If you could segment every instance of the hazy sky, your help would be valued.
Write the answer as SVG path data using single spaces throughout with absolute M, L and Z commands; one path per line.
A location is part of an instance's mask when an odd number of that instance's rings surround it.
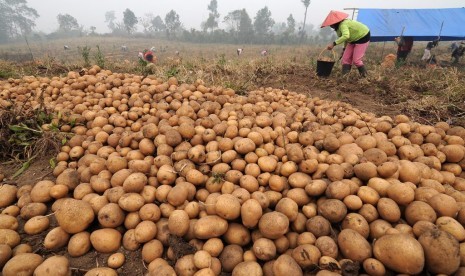
M 181 21 L 187 29 L 193 28 L 200 29 L 201 22 L 206 20 L 208 13 L 207 7 L 211 0 L 136 0 L 130 1 L 114 0 L 27 0 L 29 6 L 37 10 L 40 16 L 36 21 L 36 29 L 47 32 L 56 31 L 58 24 L 56 18 L 59 13 L 68 13 L 77 19 L 79 24 L 87 29 L 91 26 L 97 26 L 97 32 L 108 32 L 105 21 L 105 11 L 115 10 L 118 20 L 122 20 L 124 10 L 129 7 L 139 18 L 150 12 L 164 19 L 166 14 L 173 8 L 179 15 Z M 454 8 L 465 6 L 465 0 L 336 0 L 312 0 L 308 10 L 307 22 L 319 26 L 330 10 L 342 10 L 346 8 Z M 233 10 L 245 8 L 252 20 L 259 9 L 267 6 L 276 22 L 284 22 L 291 12 L 297 22 L 303 22 L 304 12 L 304 7 L 301 0 L 217 0 L 221 22 L 227 13 Z M 138 30 L 142 29 L 139 25 Z

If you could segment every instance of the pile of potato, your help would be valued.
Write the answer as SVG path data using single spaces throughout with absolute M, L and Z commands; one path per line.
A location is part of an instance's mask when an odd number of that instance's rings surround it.
M 86 275 L 114 275 L 125 263 L 125 252 L 139 250 L 149 275 L 219 275 L 224 272 L 237 276 L 337 275 L 342 273 L 354 275 L 419 274 L 463 275 L 465 271 L 465 147 L 465 129 L 440 122 L 433 126 L 418 124 L 402 114 L 394 118 L 361 112 L 348 104 L 323 100 L 288 91 L 268 88 L 249 92 L 247 96 L 236 95 L 233 90 L 220 87 L 206 87 L 200 79 L 193 84 L 180 84 L 174 77 L 165 82 L 158 78 L 116 73 L 95 66 L 82 74 L 71 72 L 65 77 L 43 78 L 28 77 L 0 82 L 0 105 L 27 104 L 33 108 L 43 102 L 55 110 L 61 120 L 68 122 L 60 128 L 75 135 L 61 148 L 53 174 L 57 178 L 19 187 L 5 184 L 0 187 L 0 266 L 4 275 L 70 275 L 69 258 L 80 257 L 92 250 L 109 255 L 105 266 L 89 270 Z M 52 251 L 66 248 L 69 255 L 46 258 L 34 253 L 32 246 L 22 242 L 20 234 L 35 235 L 45 233 L 43 247 Z M 190 254 L 179 254 L 172 242 L 177 236 L 194 248 Z M 52 219 L 58 224 L 51 228 Z

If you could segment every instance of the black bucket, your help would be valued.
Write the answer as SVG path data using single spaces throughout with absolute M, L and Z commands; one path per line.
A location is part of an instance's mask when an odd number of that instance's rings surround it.
M 317 63 L 317 75 L 321 77 L 328 77 L 331 73 L 335 63 L 334 61 L 324 61 L 318 60 Z

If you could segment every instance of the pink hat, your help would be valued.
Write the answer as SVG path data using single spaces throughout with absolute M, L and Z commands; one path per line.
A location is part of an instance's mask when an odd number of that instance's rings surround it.
M 340 22 L 348 17 L 349 15 L 343 12 L 337 11 L 331 11 L 328 15 L 324 21 L 321 26 L 321 28 L 325 27 L 330 26 L 339 22 Z

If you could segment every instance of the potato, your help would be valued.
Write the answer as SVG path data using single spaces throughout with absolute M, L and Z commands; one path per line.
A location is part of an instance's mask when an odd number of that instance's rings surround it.
M 395 201 L 389 198 L 382 198 L 378 201 L 377 206 L 378 214 L 379 214 L 381 218 L 389 222 L 393 223 L 399 221 L 401 217 L 401 211 L 399 207 Z
M 460 250 L 458 242 L 450 233 L 436 229 L 424 233 L 417 239 L 423 248 L 426 262 L 426 267 L 429 272 L 436 274 L 445 274 L 449 275 L 454 273 L 460 266 Z
M 322 203 L 318 205 L 318 213 L 325 218 L 331 223 L 335 223 L 339 222 L 343 220 L 347 213 L 347 209 L 345 205 L 342 201 L 335 199 L 327 199 Z
M 124 211 L 131 212 L 139 211 L 141 207 L 145 204 L 145 200 L 144 199 L 140 194 L 136 193 L 127 193 L 122 195 L 120 199 L 118 200 L 118 204 Z
M 150 221 L 142 221 L 136 226 L 135 231 L 135 238 L 138 243 L 144 243 L 149 241 L 156 237 L 157 229 L 156 225 L 154 222 Z
M 225 246 L 219 257 L 219 259 L 221 263 L 222 270 L 226 272 L 232 272 L 232 271 L 239 263 L 243 262 L 243 248 L 238 245 L 228 245 L 226 246 Z
M 390 185 L 387 190 L 387 194 L 389 198 L 395 201 L 398 205 L 402 205 L 406 206 L 414 200 L 415 193 L 413 189 L 409 186 L 404 183 L 401 183 L 397 182 L 395 183 Z
M 121 233 L 114 229 L 108 228 L 104 228 L 102 229 L 98 229 L 91 233 L 90 238 L 91 243 L 95 250 L 101 253 L 111 253 L 116 251 L 120 248 L 122 236 Z
M 36 203 L 32 202 L 27 204 L 21 208 L 20 214 L 21 218 L 25 219 L 29 219 L 35 216 L 41 215 L 45 215 L 45 214 L 47 211 L 47 206 L 43 203 Z
M 365 271 L 368 275 L 378 276 L 382 276 L 386 274 L 386 270 L 384 265 L 383 264 L 383 263 L 376 259 L 372 258 L 367 258 L 363 263 L 363 267 Z
M 71 271 L 69 265 L 69 261 L 66 257 L 62 256 L 52 256 L 48 258 L 37 267 L 34 271 L 34 275 L 41 275 L 48 276 L 46 275 L 55 276 L 66 276 L 71 275 Z
M 242 262 L 235 266 L 232 272 L 232 276 L 262 276 L 263 272 L 261 267 L 257 262 L 251 261 L 244 261 L 246 262 Z
M 295 261 L 299 264 L 299 266 L 305 270 L 313 267 L 317 265 L 318 265 L 321 254 L 319 250 L 316 246 L 309 244 L 305 244 L 297 247 L 292 250 L 292 254 L 291 255 Z
M 15 217 L 17 217 L 20 213 L 20 209 L 19 207 L 14 205 L 10 205 L 2 210 L 1 214 L 5 215 L 9 215 Z
M 131 174 L 124 180 L 122 187 L 123 186 L 124 191 L 127 193 L 139 193 L 141 192 L 148 181 L 148 179 L 146 175 L 140 172 L 135 172 Z
M 177 275 L 182 276 L 192 275 L 198 270 L 195 266 L 194 261 L 194 255 L 192 254 L 188 254 L 190 255 L 185 255 L 180 258 L 176 261 L 175 267 L 175 271 Z
M 119 252 L 115 253 L 114 253 L 108 257 L 107 263 L 110 268 L 116 269 L 120 267 L 124 264 L 125 260 L 125 256 L 123 253 Z
M 337 258 L 339 252 L 338 247 L 336 243 L 333 239 L 328 236 L 322 236 L 317 239 L 316 240 L 314 244 L 319 250 L 320 251 L 322 256 L 325 256 L 330 257 L 334 259 Z
M 260 232 L 262 233 L 264 237 L 271 239 L 275 239 L 283 235 L 288 231 L 289 227 L 289 219 L 283 214 L 279 212 L 274 211 L 274 212 L 265 213 L 260 219 L 258 224 Z
M 264 238 L 260 238 L 254 241 L 252 249 L 255 256 L 260 260 L 267 261 L 275 258 L 276 254 L 276 247 L 272 240 Z
M 464 241 L 465 239 L 465 230 L 463 226 L 456 220 L 450 217 L 440 217 L 436 220 L 436 224 L 438 228 L 438 229 L 449 233 L 460 242 Z
M 395 272 L 409 274 L 417 274 L 421 272 L 425 264 L 425 259 L 422 246 L 419 242 L 409 235 L 403 234 L 395 234 L 391 235 L 385 235 L 378 239 L 374 242 L 373 252 L 374 256 L 388 268 L 394 270 Z
M 287 275 L 303 276 L 303 273 L 301 268 L 297 263 L 291 256 L 283 254 L 279 257 L 276 260 L 273 264 L 273 270 L 272 268 L 273 274 L 275 276 L 289 276 Z
M 3 268 L 2 273 L 3 276 L 31 275 L 33 275 L 35 269 L 43 262 L 43 258 L 40 255 L 31 253 L 20 254 L 15 256 L 8 261 Z
M 59 208 L 55 213 L 56 218 L 58 223 L 62 229 L 68 233 L 73 234 L 81 232 L 87 228 L 94 220 L 94 212 L 90 204 L 84 201 L 67 198 L 62 201 Z
M 85 254 L 90 250 L 91 246 L 90 237 L 90 233 L 86 232 L 81 232 L 73 235 L 70 239 L 68 243 L 68 247 L 67 247 L 69 255 L 73 257 L 77 257 L 81 256 Z
M 202 217 L 198 220 L 194 227 L 194 234 L 196 238 L 201 239 L 207 239 L 221 236 L 227 231 L 228 227 L 228 222 L 224 219 L 216 215 L 207 215 L 209 216 Z
M 118 276 L 117 272 L 113 269 L 108 267 L 99 267 L 97 268 L 93 268 L 88 271 L 83 275 L 85 276 Z
M 0 244 L 0 269 L 2 269 L 5 264 L 12 256 L 12 250 L 10 246 L 5 244 Z
M 10 229 L 0 229 L 0 245 L 3 244 L 5 244 L 13 248 L 19 244 L 20 244 L 20 237 L 18 233 L 18 232 L 15 231 Z
M 331 225 L 329 221 L 325 218 L 321 216 L 315 216 L 311 218 L 306 222 L 306 230 L 310 232 L 316 236 L 317 238 L 322 236 L 326 236 L 330 234 L 331 230 Z
M 366 239 L 367 239 L 369 235 L 370 229 L 369 225 L 365 218 L 359 214 L 355 213 L 351 213 L 347 214 L 342 222 L 342 229 L 351 229 L 356 231 Z
M 18 220 L 13 216 L 4 214 L 0 214 L 0 229 L 6 229 L 17 230 L 18 226 Z
M 208 239 L 204 244 L 202 249 L 206 251 L 213 257 L 217 257 L 222 251 L 224 247 L 222 240 L 218 238 L 210 238 L 212 239 Z
M 262 207 L 259 202 L 255 199 L 252 198 L 247 200 L 242 204 L 240 212 L 242 223 L 245 226 L 251 228 L 255 227 L 258 224 L 259 220 L 262 216 L 263 210 L 262 212 Z
M 46 249 L 55 250 L 65 246 L 68 243 L 70 236 L 62 227 L 56 227 L 51 230 L 47 234 L 44 240 L 44 246 Z
M 50 223 L 49 218 L 45 216 L 37 216 L 30 219 L 26 222 L 24 226 L 24 230 L 27 234 L 32 235 L 38 234 L 44 231 L 49 227 Z
M 221 217 L 228 220 L 233 220 L 239 217 L 240 216 L 241 208 L 241 204 L 238 198 L 232 195 L 228 194 L 223 194 L 219 196 L 218 196 L 216 200 L 215 208 L 216 210 L 216 214 Z
M 75 169 L 69 168 L 67 169 L 66 169 L 57 177 L 56 182 L 57 185 L 64 185 L 68 186 L 70 190 L 72 190 L 78 186 L 80 182 L 79 178 L 79 174 Z
M 16 194 L 18 190 L 15 186 L 7 184 L 1 184 L 0 187 L 0 194 L 2 194 L 2 196 L 0 198 L 0 208 L 4 208 L 12 204 L 16 201 L 17 197 L 16 198 Z
M 243 246 L 245 246 L 250 242 L 251 238 L 249 231 L 246 227 L 241 224 L 237 223 L 229 223 L 228 229 L 227 230 L 223 237 L 226 243 L 231 244 L 235 244 Z
M 337 240 L 341 253 L 346 257 L 352 260 L 362 262 L 366 259 L 371 257 L 372 255 L 371 245 L 368 242 L 364 237 L 354 230 L 350 229 L 343 229 L 339 234 Z
M 168 221 L 168 226 L 170 233 L 179 237 L 186 235 L 189 229 L 189 217 L 186 211 L 182 210 L 174 210 L 170 215 Z
M 427 203 L 434 209 L 439 216 L 445 216 L 454 217 L 456 216 L 458 211 L 458 207 L 456 202 L 454 198 L 448 195 L 444 194 L 437 194 L 428 199 Z
M 159 240 L 155 239 L 152 240 L 144 244 L 142 250 L 142 259 L 147 263 L 149 263 L 156 259 L 161 257 L 163 255 L 163 251 L 164 251 L 163 245 Z

